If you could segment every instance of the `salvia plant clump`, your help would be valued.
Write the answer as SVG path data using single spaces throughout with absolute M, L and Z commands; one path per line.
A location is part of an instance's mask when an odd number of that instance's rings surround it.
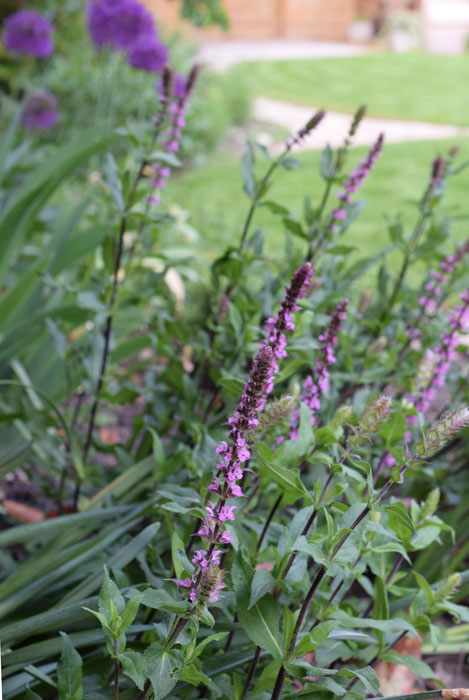
M 97 50 L 125 51 L 130 65 L 160 73 L 153 116 L 144 131 L 88 132 L 36 169 L 17 158 L 21 132 L 13 125 L 1 150 L 5 159 L 0 240 L 7 240 L 0 263 L 1 287 L 2 443 L 9 446 L 3 458 L 0 606 L 5 698 L 132 699 L 294 700 L 379 697 L 386 689 L 384 669 L 408 667 L 414 686 L 391 698 L 469 697 L 465 688 L 445 688 L 434 654 L 460 653 L 468 642 L 469 607 L 467 476 L 469 281 L 467 262 L 469 243 L 453 238 L 454 214 L 445 205 L 445 192 L 460 169 L 454 149 L 430 164 L 409 230 L 399 217 L 375 221 L 376 237 L 384 238 L 382 251 L 369 258 L 360 249 L 360 189 L 375 168 L 385 168 L 385 134 L 359 159 L 352 144 L 366 110 L 360 106 L 336 152 L 325 144 L 320 161 L 321 194 L 305 197 L 302 213 L 272 199 L 269 186 L 278 171 L 299 165 L 291 153 L 328 115 L 320 110 L 273 156 L 249 142 L 241 164 L 248 205 L 238 236 L 221 255 L 202 256 L 193 231 L 167 201 L 165 187 L 181 164 L 176 156 L 198 81 L 197 66 L 183 76 L 169 69 L 151 17 L 138 1 L 91 0 L 86 20 Z M 53 50 L 50 25 L 35 12 L 20 10 L 5 25 L 6 50 L 46 58 Z M 42 130 L 53 127 L 57 107 L 52 94 L 27 98 L 22 123 Z M 74 212 L 61 186 L 72 171 L 78 182 L 92 153 L 94 172 L 82 183 L 86 196 Z M 268 210 L 285 232 L 283 246 L 255 226 L 259 209 Z M 29 496 L 16 523 L 26 483 Z

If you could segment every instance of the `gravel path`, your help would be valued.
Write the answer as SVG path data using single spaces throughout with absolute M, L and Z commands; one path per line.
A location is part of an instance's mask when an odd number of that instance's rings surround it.
M 469 137 L 469 128 L 462 128 L 454 126 L 412 121 L 383 119 L 370 117 L 363 120 L 354 139 L 354 145 L 368 145 L 374 142 L 382 131 L 388 143 L 423 140 L 427 141 L 465 137 Z M 317 108 L 297 105 L 264 97 L 257 97 L 254 104 L 254 117 L 260 121 L 284 127 L 293 133 L 304 125 Z M 306 138 L 300 149 L 307 150 L 324 148 L 325 143 L 329 143 L 332 147 L 341 145 L 351 123 L 351 114 L 328 111 L 326 117 L 311 135 Z
M 343 57 L 362 55 L 370 51 L 365 47 L 342 42 L 306 41 L 280 39 L 276 40 L 254 41 L 225 41 L 205 43 L 200 46 L 197 56 L 199 61 L 208 65 L 217 72 L 222 72 L 231 66 L 242 62 L 249 61 L 304 59 Z

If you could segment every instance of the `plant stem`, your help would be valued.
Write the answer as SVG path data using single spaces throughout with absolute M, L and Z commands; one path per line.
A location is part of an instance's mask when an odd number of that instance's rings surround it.
M 110 343 L 113 321 L 113 313 L 118 291 L 119 279 L 119 274 L 122 262 L 124 236 L 126 229 L 128 216 L 135 192 L 143 176 L 147 161 L 146 155 L 141 162 L 136 176 L 129 191 L 122 216 L 119 231 L 117 250 L 115 258 L 111 296 L 108 305 L 108 312 L 104 332 L 104 342 L 94 400 L 90 412 L 90 416 L 82 455 L 84 461 L 86 461 L 92 441 L 100 395 L 109 358 Z M 150 151 L 154 148 L 167 114 L 167 107 L 166 102 L 158 115 L 155 127 L 155 131 L 150 146 Z M 81 489 L 81 482 L 77 480 L 74 496 L 74 508 L 76 511 Z
M 432 182 L 431 180 L 423 196 L 420 209 L 421 213 L 407 246 L 403 262 L 392 292 L 390 299 L 387 303 L 382 315 L 383 320 L 390 318 L 390 313 L 396 301 L 410 263 L 413 253 L 421 235 L 424 232 L 427 219 L 432 215 L 433 211 L 432 207 L 427 208 L 434 193 Z
M 240 242 L 238 250 L 242 253 L 255 211 L 264 192 L 269 180 L 275 171 L 291 150 L 291 149 L 295 142 L 293 141 L 287 143 L 283 151 L 271 164 L 260 182 L 255 189 L 242 231 Z
M 404 560 L 403 556 L 399 555 L 396 559 L 391 570 L 385 580 L 385 584 L 389 584 L 392 580 L 402 564 Z M 369 604 L 360 617 L 367 618 L 372 611 L 374 606 L 374 602 L 372 599 Z
M 273 505 L 270 511 L 265 523 L 257 544 L 256 552 L 259 552 L 264 538 L 271 522 L 280 504 L 283 497 L 283 493 L 281 493 Z
M 241 699 L 246 697 L 253 679 L 258 663 L 261 651 L 259 645 L 256 649 L 255 654 L 251 662 L 246 679 L 245 683 L 242 690 Z
M 118 700 L 119 694 L 119 670 L 120 664 L 117 658 L 114 662 L 114 690 L 113 699 Z M 117 656 L 119 652 L 118 640 L 114 637 L 114 651 Z
M 327 571 L 327 566 L 323 564 L 319 569 L 316 574 L 304 601 L 300 609 L 299 615 L 289 645 L 288 652 L 289 658 L 293 655 L 298 637 L 305 618 L 313 598 Z M 350 528 L 349 532 L 345 533 L 334 547 L 328 558 L 329 562 L 332 561 L 353 532 L 371 511 L 372 507 L 378 504 L 382 498 L 394 483 L 390 478 L 374 498 L 370 504 L 366 505 L 362 512 L 356 517 Z M 279 671 L 271 698 L 271 700 L 277 700 L 280 696 L 286 675 L 285 668 L 282 666 Z M 402 477 L 413 458 L 409 458 L 400 468 L 400 473 Z

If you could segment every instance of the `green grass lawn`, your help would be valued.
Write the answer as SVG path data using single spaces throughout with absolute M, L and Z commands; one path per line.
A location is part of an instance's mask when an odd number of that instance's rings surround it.
M 379 54 L 342 58 L 243 63 L 234 67 L 226 77 L 247 82 L 255 94 L 292 102 L 348 112 L 353 112 L 361 103 L 367 103 L 370 116 L 429 121 L 464 126 L 469 126 L 469 55 L 452 56 L 434 55 L 418 52 L 407 54 Z
M 367 200 L 367 206 L 342 239 L 342 243 L 358 247 L 355 255 L 360 257 L 376 253 L 390 242 L 383 215 L 393 217 L 401 211 L 408 228 L 415 222 L 416 212 L 410 201 L 419 199 L 428 181 L 431 161 L 436 155 L 445 153 L 454 143 L 444 141 L 435 143 L 405 143 L 386 146 L 376 168 L 357 198 Z M 229 244 L 237 245 L 242 225 L 248 206 L 248 200 L 242 189 L 242 179 L 238 160 L 232 154 L 218 153 L 204 166 L 174 178 L 167 192 L 168 200 L 190 211 L 189 223 L 197 229 L 200 235 L 200 254 L 208 260 L 212 259 Z M 302 166 L 292 171 L 278 171 L 269 198 L 290 208 L 301 216 L 303 196 L 309 193 L 314 205 L 321 195 L 323 185 L 318 175 L 319 152 L 307 152 L 298 156 Z M 469 168 L 450 180 L 444 203 L 444 209 L 454 217 L 469 213 Z M 268 252 L 279 254 L 284 244 L 284 231 L 281 220 L 265 210 L 257 210 L 252 232 L 261 226 L 264 231 Z M 466 219 L 454 223 L 453 231 L 455 240 L 465 240 L 469 232 Z M 367 150 L 360 147 L 351 150 L 349 168 L 354 166 Z M 461 141 L 461 160 L 469 156 L 469 140 Z M 263 172 L 266 161 L 259 156 L 259 173 Z M 389 265 L 395 266 L 398 258 L 390 258 Z M 337 201 L 332 197 L 331 206 Z

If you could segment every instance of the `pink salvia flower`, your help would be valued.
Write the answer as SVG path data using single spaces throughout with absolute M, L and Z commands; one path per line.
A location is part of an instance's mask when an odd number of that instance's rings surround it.
M 185 125 L 185 116 L 189 103 L 189 98 L 198 74 L 198 67 L 194 66 L 187 79 L 174 83 L 174 72 L 164 83 L 159 95 L 163 105 L 162 109 L 169 114 L 169 127 L 162 141 L 162 149 L 169 154 L 174 154 L 180 149 L 181 127 Z M 149 199 L 150 204 L 158 205 L 161 197 L 158 191 L 165 188 L 167 179 L 171 176 L 171 168 L 164 164 L 156 162 L 151 166 L 152 172 L 150 183 L 157 192 L 153 193 Z M 170 86 L 173 81 L 173 87 Z
M 311 415 L 311 421 L 314 426 L 316 420 L 316 414 L 320 407 L 320 396 L 327 391 L 329 382 L 329 373 L 328 368 L 337 361 L 334 351 L 334 347 L 338 344 L 338 335 L 345 320 L 346 320 L 348 300 L 346 297 L 343 301 L 338 304 L 333 313 L 329 324 L 325 331 L 318 337 L 321 344 L 321 348 L 315 366 L 313 375 L 309 375 L 306 379 L 303 385 L 303 391 L 300 397 L 301 401 L 310 407 Z M 299 439 L 298 429 L 299 425 L 300 412 L 298 408 L 293 414 L 290 426 L 290 439 Z
M 228 419 L 230 443 L 223 441 L 214 449 L 219 459 L 216 467 L 219 471 L 208 487 L 209 492 L 218 496 L 218 503 L 209 503 L 206 508 L 206 514 L 202 525 L 197 534 L 209 544 L 208 549 L 197 549 L 192 560 L 199 570 L 197 576 L 191 579 L 175 580 L 182 588 L 188 589 L 188 600 L 199 603 L 212 602 L 218 599 L 218 593 L 224 586 L 222 582 L 223 572 L 219 569 L 221 550 L 215 549 L 216 545 L 231 543 L 231 535 L 225 528 L 225 522 L 235 520 L 235 506 L 225 504 L 228 499 L 243 496 L 241 486 L 237 483 L 243 479 L 246 467 L 241 466 L 250 460 L 249 436 L 259 423 L 258 414 L 264 407 L 268 394 L 272 391 L 274 375 L 278 372 L 277 359 L 285 356 L 286 332 L 295 328 L 293 314 L 298 308 L 296 302 L 307 293 L 313 271 L 311 263 L 305 263 L 296 271 L 281 303 L 279 312 L 267 321 L 265 328 L 268 338 L 261 346 L 254 360 L 248 380 L 245 384 L 241 398 L 232 416 Z
M 453 309 L 448 321 L 450 329 L 440 335 L 441 341 L 432 351 L 434 359 L 433 375 L 427 386 L 420 391 L 420 395 L 414 398 L 416 408 L 423 414 L 427 413 L 437 392 L 437 388 L 445 386 L 445 379 L 455 355 L 455 349 L 459 342 L 459 333 L 469 331 L 469 290 L 460 295 L 462 303 Z
M 469 254 L 469 240 L 464 245 L 460 246 L 454 253 L 448 255 L 443 258 L 440 264 L 440 270 L 430 272 L 430 279 L 424 286 L 424 292 L 418 301 L 424 314 L 433 315 L 438 308 L 443 293 L 442 286 L 454 272 L 459 263 Z
M 335 227 L 334 221 L 342 221 L 346 219 L 347 215 L 347 210 L 345 206 L 351 204 L 352 201 L 351 194 L 355 193 L 358 189 L 368 177 L 382 151 L 382 147 L 384 139 L 384 135 L 380 134 L 376 142 L 371 148 L 368 154 L 360 163 L 357 168 L 348 175 L 343 185 L 342 189 L 337 196 L 342 205 L 334 209 L 331 216 L 331 222 L 329 225 L 329 230 L 333 231 Z

